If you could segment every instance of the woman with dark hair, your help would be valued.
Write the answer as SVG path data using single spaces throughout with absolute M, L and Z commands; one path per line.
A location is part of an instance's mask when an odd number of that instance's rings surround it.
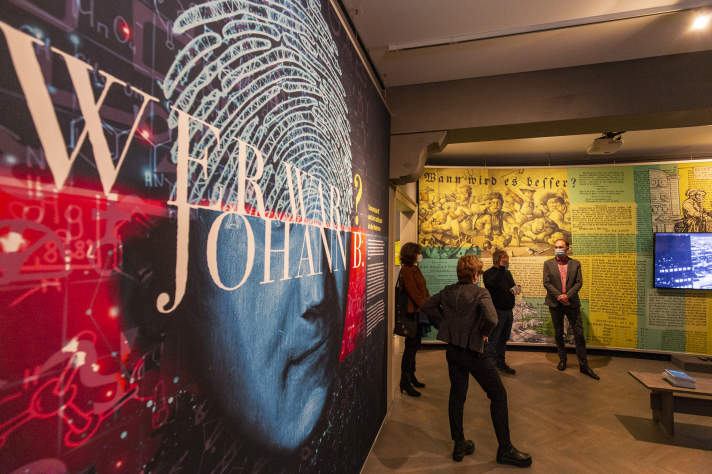
M 460 462 L 465 455 L 473 454 L 475 448 L 473 440 L 465 440 L 463 425 L 463 413 L 471 373 L 491 400 L 490 409 L 492 421 L 499 445 L 496 458 L 498 463 L 526 467 L 531 465 L 531 456 L 514 448 L 510 439 L 506 390 L 492 361 L 484 351 L 484 345 L 491 330 L 497 323 L 498 317 L 489 292 L 476 284 L 482 274 L 482 262 L 475 255 L 465 255 L 458 260 L 457 267 L 458 283 L 449 285 L 424 303 L 421 310 L 439 329 L 437 339 L 448 343 L 446 356 L 451 384 L 449 400 L 449 416 L 451 435 L 454 442 L 453 461 Z
M 420 306 L 430 297 L 425 279 L 417 264 L 422 260 L 422 247 L 412 241 L 403 245 L 400 254 L 401 265 L 400 282 L 408 296 L 407 308 L 408 316 L 418 322 Z M 416 365 L 415 356 L 420 344 L 422 335 L 419 323 L 416 335 L 406 337 L 404 350 L 402 358 L 400 388 L 401 392 L 405 391 L 410 396 L 417 397 L 421 395 L 414 387 L 422 388 L 426 386 L 415 378 Z

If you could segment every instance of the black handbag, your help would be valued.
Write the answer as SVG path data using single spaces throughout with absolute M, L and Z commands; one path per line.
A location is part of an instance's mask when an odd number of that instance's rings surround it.
M 395 317 L 394 334 L 412 338 L 417 337 L 418 333 L 418 323 L 417 319 L 418 313 L 408 313 L 407 308 L 408 300 L 411 299 L 405 287 L 401 282 L 400 273 L 399 273 L 395 291 L 396 295 L 395 308 Z
M 394 328 L 394 334 L 406 337 L 415 338 L 418 334 L 418 325 L 415 316 L 418 313 L 412 313 L 413 317 L 406 313 L 405 317 L 401 318 L 396 318 Z

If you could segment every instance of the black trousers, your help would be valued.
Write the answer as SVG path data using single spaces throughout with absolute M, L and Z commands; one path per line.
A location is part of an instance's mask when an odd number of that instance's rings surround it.
M 416 353 L 421 343 L 421 336 L 419 332 L 417 337 L 405 337 L 405 347 L 403 353 L 401 364 L 401 378 L 403 379 L 406 374 L 411 374 L 415 373 L 416 367 L 415 356 L 416 358 Z
M 581 367 L 587 366 L 586 346 L 580 307 L 575 308 L 559 304 L 555 307 L 549 307 L 557 346 L 560 359 L 566 359 L 566 351 L 563 334 L 564 328 L 564 315 L 568 319 L 569 325 L 572 329 L 574 333 L 576 352 Z
M 451 384 L 449 403 L 449 417 L 452 440 L 457 441 L 465 440 L 463 428 L 463 412 L 469 384 L 469 375 L 471 374 L 486 393 L 490 401 L 490 414 L 500 448 L 506 450 L 511 447 L 508 419 L 507 395 L 498 373 L 491 359 L 485 354 L 479 353 L 452 345 L 448 345 L 446 356 Z
M 492 358 L 497 365 L 501 365 L 505 363 L 506 344 L 510 337 L 513 321 L 513 309 L 505 310 L 496 309 L 498 317 L 498 323 L 492 330 L 489 336 L 487 346 L 487 352 L 489 357 Z

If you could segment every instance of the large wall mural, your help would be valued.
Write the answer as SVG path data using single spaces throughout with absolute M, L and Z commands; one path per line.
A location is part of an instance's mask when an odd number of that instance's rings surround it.
M 385 413 L 385 347 L 388 114 L 329 2 L 313 0 L 232 0 L 197 2 L 130 0 L 111 2 L 9 0 L 0 13 L 0 99 L 3 111 L 0 127 L 0 467 L 9 472 L 235 472 L 358 472 Z
M 596 346 L 711 354 L 712 350 L 712 301 L 709 292 L 653 288 L 653 232 L 710 232 L 712 228 L 712 165 L 707 162 L 658 165 L 512 169 L 496 168 L 427 168 L 419 182 L 419 239 L 425 258 L 420 265 L 432 294 L 454 281 L 457 257 L 467 253 L 477 254 L 490 267 L 493 249 L 504 248 L 510 256 L 510 270 L 523 291 L 516 303 L 511 341 L 526 343 L 553 343 L 553 331 L 548 310 L 544 303 L 545 292 L 542 281 L 543 261 L 553 257 L 553 243 L 561 238 L 571 241 L 573 257 L 581 261 L 584 285 L 580 293 L 587 340 L 590 345 Z

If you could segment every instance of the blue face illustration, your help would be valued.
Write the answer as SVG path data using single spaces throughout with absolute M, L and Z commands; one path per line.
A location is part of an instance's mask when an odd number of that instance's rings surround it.
M 289 225 L 289 254 L 288 279 L 284 280 L 284 252 L 272 252 L 269 278 L 274 281 L 264 284 L 264 220 L 256 217 L 228 218 L 223 222 L 218 239 L 218 258 L 221 280 L 226 285 L 234 286 L 243 278 L 246 266 L 246 221 L 255 235 L 255 263 L 249 277 L 241 287 L 232 291 L 225 291 L 214 284 L 204 264 L 198 258 L 190 276 L 196 286 L 197 314 L 189 316 L 202 342 L 203 359 L 207 361 L 203 376 L 207 378 L 223 412 L 233 424 L 252 438 L 277 449 L 288 450 L 296 448 L 311 432 L 322 413 L 338 363 L 345 316 L 348 273 L 338 249 L 335 231 L 326 231 L 332 256 L 333 272 L 326 260 L 319 227 Z M 284 250 L 285 223 L 271 222 L 272 250 Z M 195 236 L 205 235 L 216 215 L 200 215 Z M 344 245 L 348 245 L 348 235 L 342 231 Z M 307 245 L 311 245 L 312 259 L 308 258 Z
M 296 216 L 312 225 L 287 224 L 255 217 L 228 217 L 222 223 L 216 245 L 220 278 L 226 287 L 236 286 L 245 274 L 248 243 L 246 239 L 248 224 L 254 233 L 254 261 L 249 278 L 234 291 L 219 287 L 205 264 L 205 243 L 218 212 L 203 209 L 194 211 L 198 218 L 191 220 L 191 263 L 188 276 L 196 315 L 189 315 L 199 339 L 205 377 L 228 420 L 252 438 L 279 449 L 292 450 L 310 434 L 323 410 L 338 361 L 345 314 L 348 277 L 340 251 L 334 251 L 336 230 L 326 230 L 326 241 L 334 241 L 329 251 L 335 269 L 330 271 L 318 225 L 349 226 L 352 209 L 350 126 L 337 49 L 318 0 L 284 1 L 214 0 L 187 9 L 173 22 L 174 33 L 192 38 L 177 54 L 160 86 L 171 105 L 194 118 L 190 142 L 190 156 L 196 159 L 208 154 L 205 167 L 190 163 L 192 176 L 187 199 L 194 205 L 218 202 L 222 211 L 244 204 L 248 210 L 264 210 L 268 216 Z M 250 156 L 238 166 L 239 142 L 249 144 Z M 220 132 L 219 146 L 215 146 L 216 134 L 204 134 L 198 121 Z M 265 277 L 265 245 L 272 249 L 269 275 Z M 289 235 L 288 276 L 284 276 L 284 247 Z M 265 243 L 265 224 L 271 222 L 271 243 Z M 177 123 L 175 110 L 167 121 L 174 132 Z M 349 249 L 347 233 L 341 232 L 344 248 Z M 240 186 L 240 175 L 250 180 L 247 186 Z M 177 144 L 172 151 L 173 162 L 177 161 Z

